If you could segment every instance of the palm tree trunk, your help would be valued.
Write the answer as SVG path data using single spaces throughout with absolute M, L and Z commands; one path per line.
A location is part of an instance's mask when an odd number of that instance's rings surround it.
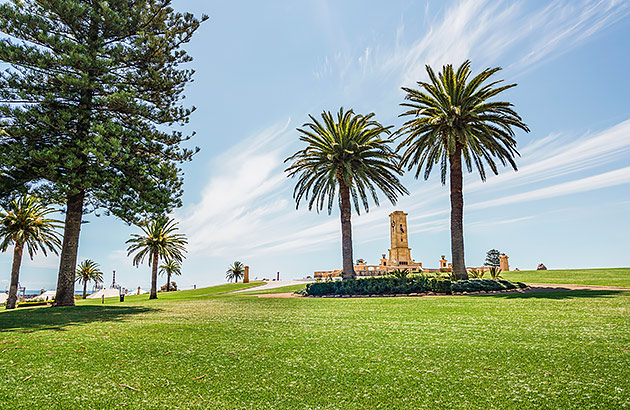
M 156 253 L 153 254 L 152 271 L 152 282 L 150 295 L 149 299 L 157 299 L 157 284 L 158 260 L 159 255 Z
M 86 299 L 86 294 L 87 284 L 87 280 L 84 280 L 83 293 L 83 297 L 81 298 Z
M 169 292 L 170 292 L 170 286 L 171 276 L 170 272 L 168 273 L 167 274 L 167 278 L 166 291 Z
M 453 269 L 456 279 L 461 280 L 468 280 L 468 275 L 466 269 L 464 254 L 463 219 L 463 179 L 461 153 L 461 148 L 457 147 L 453 155 L 449 156 L 450 168 L 450 189 L 451 211 L 451 231 L 452 263 Z
M 83 205 L 85 193 L 82 189 L 78 194 L 68 196 L 64 230 L 64 235 L 57 283 L 57 287 L 55 299 L 53 306 L 74 306 L 74 289 L 79 238 L 82 219 Z
M 351 210 L 350 191 L 349 186 L 346 185 L 342 178 L 338 178 L 341 202 L 340 203 L 342 242 L 342 250 L 343 268 L 342 277 L 344 280 L 349 279 L 353 279 L 357 276 L 354 271 L 353 258 L 352 236 L 351 217 Z
M 6 305 L 6 309 L 12 309 L 16 308 L 18 286 L 19 280 L 19 275 L 21 264 L 23 252 L 23 244 L 15 244 L 14 251 L 14 255 L 12 267 L 10 288 L 8 297 Z

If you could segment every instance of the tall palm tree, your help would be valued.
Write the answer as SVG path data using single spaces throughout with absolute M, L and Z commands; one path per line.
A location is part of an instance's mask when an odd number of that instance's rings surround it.
M 469 173 L 475 166 L 483 182 L 486 178 L 484 161 L 494 174 L 498 174 L 496 159 L 504 166 L 509 165 L 517 171 L 514 157 L 519 155 L 516 149 L 515 128 L 530 131 L 509 102 L 489 100 L 504 91 L 516 86 L 516 84 L 500 85 L 502 80 L 485 83 L 494 74 L 502 68 L 487 68 L 469 81 L 471 73 L 470 61 L 466 61 L 455 71 L 452 65 L 446 65 L 437 76 L 429 65 L 425 66 L 431 82 L 417 82 L 423 91 L 404 87 L 407 102 L 400 104 L 409 109 L 400 116 L 412 116 L 396 133 L 404 136 L 397 150 L 403 150 L 401 165 L 410 169 L 416 168 L 416 179 L 424 168 L 424 179 L 428 178 L 435 164 L 440 164 L 442 185 L 446 185 L 446 177 L 450 170 L 451 224 L 451 239 L 453 270 L 457 279 L 467 279 L 464 255 L 463 224 L 463 183 L 462 158 Z
M 18 281 L 19 283 L 19 275 L 24 248 L 26 248 L 31 259 L 39 249 L 47 256 L 47 250 L 57 254 L 61 246 L 60 234 L 55 230 L 64 226 L 61 221 L 46 217 L 56 211 L 40 202 L 34 197 L 25 195 L 10 202 L 7 207 L 0 211 L 0 251 L 5 252 L 10 245 L 14 245 L 14 251 L 9 294 L 6 306 L 8 310 L 16 307 Z
M 132 238 L 126 241 L 130 245 L 127 250 L 129 255 L 136 253 L 133 260 L 133 264 L 137 266 L 145 261 L 143 260 L 148 257 L 149 264 L 152 268 L 152 282 L 150 295 L 149 299 L 157 299 L 157 279 L 159 259 L 180 262 L 184 259 L 185 247 L 188 242 L 184 234 L 176 233 L 178 223 L 171 219 L 165 216 L 160 216 L 153 220 L 143 223 L 139 225 L 144 234 L 132 234 Z
M 181 267 L 179 263 L 173 260 L 167 260 L 164 264 L 160 266 L 160 274 L 167 274 L 166 291 L 169 292 L 170 290 L 171 276 L 173 275 L 177 276 L 181 275 Z
M 244 277 L 244 267 L 243 263 L 239 261 L 235 261 L 226 272 L 226 279 L 229 281 L 234 281 L 235 283 L 239 281 L 240 279 Z
M 399 158 L 389 145 L 393 141 L 390 137 L 390 127 L 385 127 L 373 119 L 375 114 L 361 115 L 341 108 L 335 118 L 330 112 L 323 111 L 322 116 L 322 123 L 309 114 L 311 122 L 304 124 L 303 128 L 296 130 L 301 134 L 300 139 L 308 145 L 284 161 L 294 161 L 286 170 L 289 176 L 298 178 L 294 191 L 294 196 L 298 208 L 302 199 L 308 202 L 308 209 L 315 207 L 318 212 L 326 206 L 330 215 L 332 211 L 336 195 L 338 195 L 341 218 L 343 269 L 342 278 L 347 279 L 355 277 L 353 262 L 351 217 L 353 201 L 356 212 L 360 213 L 360 202 L 367 213 L 369 209 L 368 196 L 379 206 L 377 190 L 382 191 L 392 204 L 396 203 L 399 195 L 409 193 L 400 182 L 398 177 L 402 172 L 398 164 Z
M 89 259 L 88 259 L 81 262 L 78 266 L 76 272 L 76 282 L 83 283 L 83 299 L 85 299 L 87 295 L 87 284 L 89 281 L 93 281 L 96 283 L 103 283 L 103 273 L 100 269 L 100 266 L 95 262 Z

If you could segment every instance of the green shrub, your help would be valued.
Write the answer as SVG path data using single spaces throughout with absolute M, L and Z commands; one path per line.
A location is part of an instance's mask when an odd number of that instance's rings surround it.
M 516 284 L 506 280 L 500 279 L 501 280 L 483 279 L 472 279 L 468 280 L 464 280 L 455 282 L 452 283 L 452 292 L 468 292 L 491 291 L 495 291 L 510 290 L 525 287 L 525 284 Z
M 46 305 L 53 302 L 53 300 L 45 301 L 38 300 L 34 300 L 32 301 L 27 301 L 19 302 L 17 303 L 17 307 L 41 306 Z
M 305 294 L 313 296 L 336 295 L 404 294 L 433 292 L 451 294 L 451 281 L 446 278 L 430 277 L 423 275 L 411 275 L 404 277 L 394 277 L 388 276 L 364 278 L 353 280 L 349 280 L 326 282 L 318 282 L 309 284 L 305 289 Z

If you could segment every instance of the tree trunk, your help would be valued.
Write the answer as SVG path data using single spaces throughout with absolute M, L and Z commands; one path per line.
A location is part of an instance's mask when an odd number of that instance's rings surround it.
M 166 291 L 169 292 L 170 292 L 170 288 L 171 274 L 169 273 L 167 273 L 167 278 Z
M 159 263 L 158 259 L 159 257 L 157 253 L 153 253 L 152 272 L 152 282 L 150 295 L 149 299 L 157 299 L 157 283 L 158 263 Z
M 454 154 L 449 157 L 450 165 L 450 189 L 451 211 L 451 236 L 452 258 L 453 272 L 457 280 L 468 280 L 468 275 L 466 269 L 464 254 L 463 219 L 463 181 L 461 153 L 461 148 L 457 147 Z
M 83 293 L 83 297 L 81 298 L 86 299 L 87 280 L 84 280 Z
M 11 275 L 11 280 L 9 294 L 6 305 L 6 309 L 12 309 L 16 308 L 17 296 L 19 279 L 19 275 L 21 264 L 23 252 L 23 244 L 15 244 L 14 250 L 14 254 Z
M 340 194 L 341 232 L 342 230 L 342 248 L 343 268 L 342 277 L 344 280 L 349 279 L 354 279 L 356 276 L 353 263 L 352 230 L 351 223 L 351 211 L 350 188 L 345 183 L 342 178 L 338 178 Z
M 53 306 L 74 306 L 74 290 L 77 258 L 79 238 L 82 220 L 84 197 L 85 193 L 82 189 L 78 194 L 68 196 L 64 230 L 64 234 L 57 285 L 55 300 Z

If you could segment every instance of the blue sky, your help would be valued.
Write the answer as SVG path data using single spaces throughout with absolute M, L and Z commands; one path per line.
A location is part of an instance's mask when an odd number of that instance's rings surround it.
M 238 259 L 251 266 L 253 277 L 273 277 L 278 270 L 283 278 L 303 277 L 317 270 L 338 268 L 341 264 L 339 211 L 329 215 L 296 208 L 292 198 L 293 181 L 285 178 L 283 160 L 301 147 L 295 129 L 307 120 L 307 115 L 346 107 L 361 113 L 375 112 L 379 122 L 399 127 L 403 92 L 399 88 L 426 79 L 424 65 L 458 64 L 470 58 L 475 73 L 491 65 L 505 68 L 497 76 L 520 85 L 504 93 L 531 128 L 530 134 L 518 133 L 519 171 L 503 170 L 483 184 L 475 173 L 464 176 L 466 261 L 469 266 L 482 265 L 487 249 L 496 248 L 508 254 L 512 268 L 533 269 L 542 261 L 550 268 L 573 268 L 630 266 L 630 81 L 628 77 L 630 30 L 630 3 L 623 1 L 482 1 L 298 1 L 230 2 L 175 0 L 175 8 L 211 16 L 186 49 L 194 57 L 195 81 L 186 89 L 187 102 L 198 107 L 185 129 L 198 132 L 192 143 L 202 149 L 193 162 L 186 165 L 184 207 L 173 213 L 190 239 L 189 254 L 177 283 L 186 288 L 223 282 L 227 265 Z M 355 256 L 375 264 L 388 247 L 388 214 L 395 210 L 407 211 L 412 256 L 428 267 L 436 267 L 441 254 L 450 255 L 448 187 L 440 186 L 438 173 L 425 182 L 407 174 L 403 179 L 411 194 L 395 206 L 385 203 L 360 216 L 353 215 Z M 82 230 L 78 259 L 90 258 L 100 263 L 109 285 L 113 269 L 119 282 L 129 288 L 150 286 L 150 269 L 145 265 L 135 269 L 126 255 L 124 242 L 135 229 L 114 218 L 89 216 Z M 25 260 L 20 281 L 30 289 L 55 288 L 58 258 L 36 257 L 34 261 Z M 8 288 L 11 254 L 0 255 L 0 288 Z

